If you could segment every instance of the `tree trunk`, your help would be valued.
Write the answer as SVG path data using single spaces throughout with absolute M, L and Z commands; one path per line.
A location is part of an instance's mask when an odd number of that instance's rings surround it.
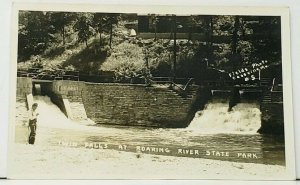
M 177 60 L 176 62 L 177 54 L 177 47 L 176 43 L 177 37 L 176 33 L 177 31 L 176 17 L 174 16 L 173 30 L 174 38 L 173 54 L 174 55 L 173 68 L 173 81 L 177 80 L 176 79 L 176 74 L 177 66 L 176 67 Z
M 109 45 L 111 49 L 112 41 L 112 37 L 113 27 L 113 23 L 111 21 L 110 28 L 110 44 Z
M 207 45 L 208 52 L 207 59 L 207 67 L 212 63 L 214 59 L 213 54 L 213 16 L 208 16 L 207 21 L 207 38 L 208 36 Z
M 63 46 L 65 46 L 65 27 L 63 25 L 62 32 L 63 42 Z
M 154 41 L 158 40 L 157 39 L 157 24 L 155 24 L 155 37 Z
M 102 35 L 100 30 L 99 35 L 99 46 L 101 46 L 102 39 Z
M 194 26 L 190 27 L 189 26 L 188 39 L 188 44 L 192 39 L 192 31 L 194 27 Z
M 237 46 L 237 42 L 238 38 L 236 37 L 238 37 L 237 32 L 238 32 L 239 22 L 238 24 L 239 20 L 237 15 L 235 18 L 234 27 L 232 38 L 232 52 L 234 55 L 237 51 L 236 52 Z
M 209 37 L 210 37 L 209 40 L 210 46 L 212 49 L 213 41 L 213 16 L 210 16 L 210 30 Z
M 232 61 L 233 69 L 237 69 L 238 65 L 239 67 L 240 62 L 238 58 L 239 58 L 238 56 L 239 54 L 237 52 L 238 36 L 237 31 L 238 33 L 239 25 L 239 17 L 237 16 L 235 17 L 234 28 L 232 38 Z

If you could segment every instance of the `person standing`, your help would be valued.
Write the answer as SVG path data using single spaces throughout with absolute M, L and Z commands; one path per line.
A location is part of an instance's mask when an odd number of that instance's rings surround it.
M 37 123 L 37 118 L 39 114 L 37 111 L 38 104 L 36 103 L 35 102 L 32 106 L 32 107 L 29 111 L 29 126 L 30 132 L 28 140 L 29 144 L 34 144 L 35 142 L 36 131 Z

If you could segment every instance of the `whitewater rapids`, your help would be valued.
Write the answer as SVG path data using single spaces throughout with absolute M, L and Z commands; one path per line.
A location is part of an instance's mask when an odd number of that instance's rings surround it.
M 228 103 L 209 102 L 203 110 L 197 112 L 194 118 L 190 124 L 187 129 L 192 130 L 196 130 L 203 133 L 243 133 L 247 134 L 256 133 L 259 128 L 260 128 L 261 124 L 261 112 L 259 108 L 259 104 L 255 102 L 249 103 L 240 103 L 235 106 L 232 111 L 228 112 Z

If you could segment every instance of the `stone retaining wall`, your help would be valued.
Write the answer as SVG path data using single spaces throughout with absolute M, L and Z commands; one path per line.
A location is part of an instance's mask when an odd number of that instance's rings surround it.
M 157 87 L 147 87 L 142 85 L 107 83 L 90 83 L 71 81 L 53 81 L 53 83 L 46 83 L 41 85 L 42 94 L 50 96 L 52 100 L 67 116 L 71 109 L 72 120 L 85 120 L 89 118 L 100 124 L 127 125 L 138 126 L 161 127 L 171 127 L 178 128 L 187 126 L 193 118 L 196 111 L 201 110 L 210 98 L 211 94 L 210 89 L 199 88 L 194 98 L 183 98 L 173 91 L 167 88 Z M 264 133 L 283 134 L 284 126 L 282 93 L 272 93 L 272 102 L 261 102 L 262 122 L 262 126 L 259 132 Z M 27 95 L 32 93 L 32 80 L 29 78 L 18 78 L 17 89 L 17 101 L 20 102 L 18 106 L 24 110 Z M 65 107 L 66 98 L 70 107 Z
M 49 84 L 42 84 L 41 89 L 42 87 L 42 93 L 47 95 L 51 97 L 51 99 L 70 119 L 78 121 L 86 120 L 87 118 L 86 112 L 82 101 L 82 93 L 83 89 L 85 86 L 84 82 L 68 81 L 53 81 L 53 83 Z M 64 102 L 66 102 L 65 99 L 69 102 L 67 106 Z M 71 110 L 71 113 L 70 111 L 66 110 Z M 70 107 L 65 107 L 68 106 Z
M 71 81 L 55 81 L 51 84 L 42 85 L 42 92 L 51 97 L 52 101 L 60 107 L 63 112 L 67 115 L 67 110 L 63 102 L 63 99 L 68 99 L 72 113 L 73 119 L 77 120 L 81 120 L 89 118 L 99 124 L 127 125 L 157 127 L 185 127 L 189 124 L 197 110 L 195 110 L 197 106 L 193 105 L 195 99 L 189 99 L 181 97 L 173 91 L 167 88 L 151 87 L 146 87 L 142 85 L 107 83 L 90 83 Z
M 89 117 L 97 123 L 125 125 L 133 125 L 157 127 L 186 127 L 190 120 L 189 120 L 188 116 L 192 101 L 181 97 L 174 92 L 166 88 L 146 87 L 142 85 L 118 84 L 100 84 L 86 83 L 86 87 L 82 94 L 84 106 Z
M 32 94 L 32 80 L 31 78 L 23 77 L 19 77 L 17 78 L 17 82 L 16 93 L 17 99 L 21 99 L 26 100 L 26 96 L 29 94 Z

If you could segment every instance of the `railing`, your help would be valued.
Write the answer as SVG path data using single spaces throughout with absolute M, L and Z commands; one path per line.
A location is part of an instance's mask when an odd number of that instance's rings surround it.
M 185 98 L 188 94 L 189 92 L 188 90 L 190 86 L 194 81 L 194 78 L 177 78 L 174 80 L 173 78 L 169 77 L 153 77 L 148 81 L 153 84 L 168 84 L 171 89 L 179 95 Z
M 180 90 L 184 91 L 188 90 L 187 89 L 194 79 L 192 78 L 188 78 L 188 79 L 187 83 L 183 86 L 183 89 L 182 86 L 179 85 L 172 81 L 171 84 L 174 86 L 178 87 Z
M 272 82 L 271 93 L 274 89 L 275 83 L 275 78 L 273 78 Z
M 17 73 L 17 76 L 20 77 L 31 77 L 32 79 L 45 80 L 68 80 L 79 81 L 79 71 L 65 71 L 61 70 L 58 74 L 51 74 L 51 71 L 44 71 L 40 72 L 39 70 L 41 70 L 38 68 L 32 68 L 27 71 L 23 71 L 19 70 Z
M 219 87 L 230 87 L 234 86 L 234 82 L 232 80 L 228 81 L 230 80 L 205 80 L 204 83 L 205 85 Z
M 149 79 L 152 83 L 157 84 L 168 84 L 172 83 L 172 78 L 170 77 L 151 77 L 153 78 Z
M 114 82 L 113 77 L 110 75 L 90 75 L 82 73 L 82 74 L 78 71 L 59 71 L 58 74 L 53 74 L 52 75 L 50 71 L 45 71 L 39 72 L 36 70 L 31 69 L 27 71 L 23 71 L 19 70 L 17 73 L 17 77 L 31 77 L 32 79 L 43 80 L 70 80 L 77 81 L 100 82 L 104 83 L 106 82 L 110 83 Z M 191 78 L 178 78 L 174 81 L 172 77 L 151 77 L 153 78 L 149 79 L 150 83 L 155 84 L 169 84 L 169 85 L 177 87 L 182 90 L 185 91 L 188 87 L 193 81 L 195 79 Z
M 276 80 L 277 79 L 273 78 L 272 85 L 270 92 L 271 100 L 274 104 L 274 102 L 277 103 L 281 103 L 283 102 L 282 85 L 283 84 L 276 84 Z

